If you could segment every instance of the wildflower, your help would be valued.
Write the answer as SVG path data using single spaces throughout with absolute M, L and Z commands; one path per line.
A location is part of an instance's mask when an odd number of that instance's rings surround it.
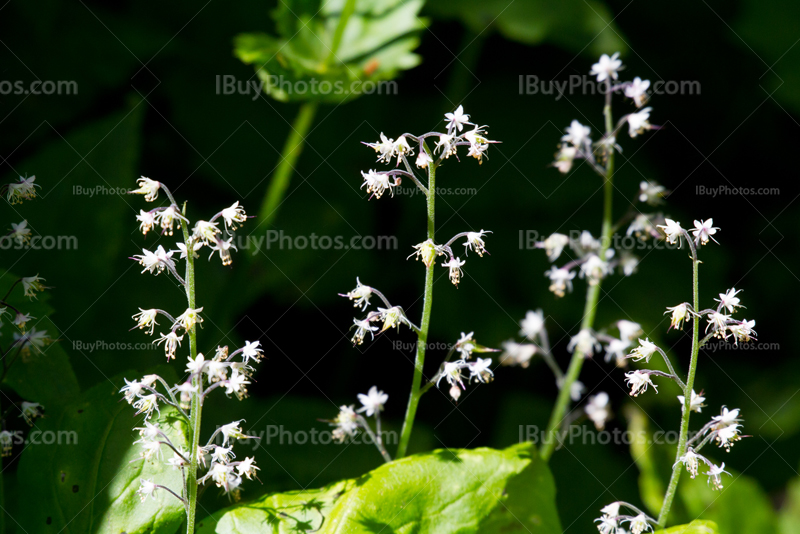
M 19 181 L 15 183 L 9 183 L 7 186 L 7 201 L 12 205 L 20 203 L 24 200 L 31 200 L 36 197 L 36 192 L 35 187 L 40 187 L 39 184 L 34 184 L 35 176 L 31 176 L 30 178 L 19 177 Z
M 627 351 L 630 346 L 630 342 L 626 339 L 612 339 L 607 344 L 605 348 L 606 352 L 605 361 L 608 362 L 612 360 L 612 358 L 616 361 L 619 366 L 626 366 L 625 360 Z
M 155 501 L 158 486 L 148 479 L 140 479 L 140 486 L 136 493 L 140 495 L 142 503 L 148 498 L 146 497 L 152 497 Z
M 659 184 L 647 181 L 641 181 L 640 183 L 639 198 L 638 196 L 639 201 L 655 206 L 661 203 L 663 198 L 667 192 L 665 188 Z
M 247 480 L 252 480 L 252 476 L 256 476 L 256 471 L 261 469 L 255 465 L 255 461 L 254 457 L 247 457 L 242 461 L 237 465 L 236 464 L 236 469 L 240 477 L 245 476 L 249 479 Z
M 20 406 L 21 413 L 20 417 L 24 419 L 26 423 L 32 426 L 35 419 L 44 415 L 44 409 L 42 405 L 38 403 L 29 402 L 23 401 Z
M 485 247 L 485 243 L 483 239 L 484 235 L 492 232 L 482 230 L 479 232 L 468 232 L 466 238 L 467 242 L 464 244 L 465 248 L 465 255 L 469 250 L 473 250 L 482 258 L 484 253 L 488 253 Z
M 702 403 L 707 399 L 701 394 L 697 394 L 693 389 L 691 393 L 690 404 L 690 411 L 698 413 L 702 413 L 702 409 L 706 405 Z M 677 398 L 681 405 L 683 411 L 685 411 L 685 400 L 686 400 L 684 395 L 678 395 Z
M 217 446 L 213 446 L 212 450 L 211 455 L 212 462 L 223 464 L 229 463 L 231 459 L 235 458 L 235 455 L 232 450 L 232 447 Z
M 141 453 L 141 458 L 145 460 L 145 461 L 149 461 L 155 458 L 161 459 L 162 456 L 161 451 L 161 443 L 157 441 L 150 438 L 142 438 L 144 439 L 137 440 L 136 443 L 140 443 L 143 449 Z
M 609 267 L 608 263 L 595 254 L 591 254 L 585 262 L 581 266 L 581 277 L 586 277 L 590 285 L 596 285 L 609 273 Z
M 642 329 L 640 324 L 638 323 L 626 320 L 621 320 L 616 323 L 621 339 L 631 341 L 636 338 L 642 333 Z
M 712 237 L 720 229 L 717 227 L 713 227 L 713 218 L 702 221 L 694 220 L 695 229 L 692 230 L 692 233 L 695 237 L 694 241 L 696 246 L 700 244 L 705 245 L 708 243 L 709 239 L 717 243 L 717 241 Z
M 474 124 L 469 121 L 470 115 L 463 113 L 463 106 L 459 105 L 457 109 L 452 113 L 445 113 L 445 119 L 447 123 L 448 133 L 455 128 L 460 132 L 466 124 Z
M 380 142 L 374 143 L 367 143 L 367 145 L 375 150 L 379 155 L 377 161 L 381 161 L 386 163 L 390 162 L 394 155 L 395 149 L 393 139 L 386 137 L 381 131 L 380 136 Z
M 199 314 L 203 309 L 203 307 L 195 309 L 189 308 L 183 313 L 176 318 L 174 327 L 179 326 L 183 328 L 187 332 L 193 328 L 195 324 L 202 323 L 203 321 Z
M 160 274 L 165 268 L 169 268 L 169 270 L 174 270 L 174 262 L 171 258 L 174 252 L 172 251 L 167 252 L 160 244 L 154 253 L 143 248 L 143 255 L 135 255 L 131 258 L 138 261 L 144 268 L 141 273 L 148 271 L 156 275 Z
M 721 415 L 717 416 L 713 416 L 711 420 L 715 422 L 714 430 L 718 430 L 737 423 L 742 419 L 739 419 L 740 409 L 728 410 L 727 407 L 723 407 L 722 410 Z
M 559 145 L 559 151 L 555 156 L 556 159 L 552 165 L 557 168 L 560 173 L 565 174 L 570 171 L 575 159 L 578 154 L 578 150 L 574 146 L 566 145 Z
M 14 341 L 12 345 L 19 345 L 21 353 L 25 355 L 29 354 L 32 347 L 36 353 L 37 352 L 41 353 L 42 348 L 51 341 L 46 331 L 39 331 L 34 328 L 23 334 L 14 333 L 13 337 Z
M 223 218 L 226 229 L 230 232 L 237 229 L 237 227 L 246 221 L 247 217 L 244 208 L 240 206 L 238 200 L 234 204 L 229 207 L 222 210 L 221 214 Z
M 575 380 L 570 387 L 570 397 L 573 402 L 579 401 L 583 394 L 586 390 L 586 388 L 582 382 Z M 563 384 L 559 384 L 559 387 L 563 387 Z
M 131 405 L 137 410 L 136 415 L 143 413 L 145 414 L 145 419 L 149 418 L 153 411 L 154 410 L 160 413 L 158 406 L 158 395 L 154 394 L 150 394 L 146 395 L 140 396 L 138 400 Z
M 553 266 L 550 270 L 546 271 L 545 275 L 549 277 L 551 282 L 549 289 L 552 292 L 558 297 L 563 297 L 566 291 L 572 292 L 572 281 L 576 275 L 576 273 L 569 270 Z
M 229 363 L 219 360 L 215 358 L 215 359 L 208 361 L 204 372 L 208 375 L 209 382 L 216 382 L 226 380 L 229 367 L 232 367 Z
M 647 90 L 650 86 L 650 80 L 643 80 L 639 77 L 635 77 L 633 81 L 628 84 L 624 89 L 624 93 L 626 97 L 633 99 L 636 106 L 641 107 L 647 99 Z
M 544 321 L 545 321 L 542 310 L 540 308 L 539 310 L 526 312 L 525 318 L 521 321 L 520 325 L 521 329 L 520 333 L 533 342 L 539 334 L 544 330 Z
M 617 502 L 610 504 L 601 509 L 602 516 L 594 521 L 600 523 L 596 526 L 601 534 L 619 534 L 618 526 L 619 516 L 619 511 L 620 505 Z
M 592 357 L 595 351 L 600 349 L 600 346 L 595 337 L 589 329 L 583 329 L 575 336 L 573 336 L 568 344 L 567 349 L 570 353 L 576 350 L 585 357 Z
M 188 358 L 189 363 L 186 366 L 185 371 L 191 375 L 194 375 L 202 372 L 205 366 L 209 362 L 206 362 L 202 353 L 198 353 L 194 360 L 190 355 Z
M 369 300 L 373 294 L 370 286 L 363 285 L 357 276 L 357 284 L 356 288 L 345 294 L 338 294 L 341 296 L 346 297 L 354 301 L 354 307 L 361 307 L 363 312 L 369 305 Z
M 724 447 L 728 453 L 735 442 L 741 439 L 739 432 L 740 425 L 734 424 L 716 431 L 715 438 L 719 447 Z
M 488 149 L 490 141 L 485 137 L 483 128 L 476 126 L 474 129 L 464 134 L 464 138 L 469 142 L 470 146 L 467 156 L 477 159 L 481 164 L 485 151 Z
M 682 329 L 683 323 L 687 316 L 692 314 L 688 309 L 688 303 L 682 303 L 678 305 L 673 307 L 667 307 L 665 314 L 671 312 L 671 319 L 670 328 Z
M 708 477 L 708 483 L 712 485 L 714 489 L 720 490 L 724 487 L 721 482 L 721 475 L 724 473 L 729 475 L 731 474 L 724 470 L 725 464 L 724 461 L 719 467 L 709 463 L 709 471 L 705 472 Z
M 11 231 L 8 235 L 11 239 L 17 242 L 17 244 L 21 245 L 30 241 L 31 231 L 27 226 L 27 220 L 23 220 L 21 223 L 17 224 L 15 223 L 11 223 Z
M 332 422 L 336 427 L 331 434 L 340 444 L 348 437 L 353 437 L 356 433 L 358 429 L 357 415 L 352 406 L 342 405 L 336 419 Z
M 174 387 L 175 391 L 180 394 L 179 399 L 180 407 L 185 410 L 189 409 L 191 405 L 191 395 L 197 392 L 198 388 L 192 384 L 190 380 Z
M 170 236 L 173 236 L 173 226 L 177 225 L 177 229 L 181 229 L 181 219 L 186 220 L 185 219 L 172 204 L 166 208 L 156 213 L 155 220 L 159 223 L 163 233 Z
M 709 462 L 702 456 L 695 453 L 692 447 L 688 447 L 686 453 L 680 457 L 673 467 L 678 465 L 680 463 L 684 465 L 689 473 L 691 478 L 694 479 L 698 473 L 699 460 L 705 463 Z
M 564 142 L 570 143 L 574 146 L 579 149 L 591 143 L 590 132 L 590 128 L 581 124 L 581 123 L 574 119 L 566 130 L 566 134 L 562 136 L 561 140 Z
M 449 268 L 449 277 L 451 282 L 457 287 L 460 281 L 461 277 L 463 273 L 461 269 L 465 262 L 456 257 L 452 257 L 448 262 L 442 264 L 443 267 Z
M 158 311 L 155 309 L 146 309 L 139 308 L 140 312 L 132 316 L 133 320 L 137 320 L 137 327 L 140 329 L 145 330 L 149 327 L 148 335 L 152 335 L 154 332 L 154 327 L 159 324 L 156 321 Z
M 752 328 L 755 326 L 755 320 L 750 321 L 744 320 L 742 322 L 734 324 L 728 326 L 729 330 L 733 335 L 735 340 L 736 345 L 739 341 L 750 342 L 755 332 Z
M 391 189 L 399 184 L 395 181 L 394 183 L 390 181 L 390 175 L 386 173 L 376 172 L 370 169 L 367 173 L 361 172 L 364 182 L 361 187 L 367 186 L 366 191 L 379 199 L 387 189 L 393 197 L 393 189 Z
M 646 107 L 635 113 L 630 114 L 626 117 L 629 127 L 629 134 L 631 138 L 634 138 L 645 131 L 651 129 L 652 127 L 648 120 L 652 109 L 651 107 Z
M 494 375 L 490 367 L 492 363 L 491 358 L 482 358 L 478 357 L 475 362 L 471 362 L 468 368 L 470 372 L 470 379 L 475 379 L 483 383 L 486 383 L 492 380 Z
M 373 340 L 374 338 L 374 331 L 378 330 L 378 328 L 370 325 L 368 319 L 360 320 L 354 318 L 354 324 L 357 328 L 354 336 L 351 341 L 352 341 L 354 345 L 359 345 L 363 343 L 363 339 L 368 332 Z
M 445 159 L 449 158 L 450 156 L 455 154 L 457 150 L 457 147 L 455 143 L 455 139 L 453 135 L 443 134 L 439 134 L 439 141 L 436 142 L 434 149 L 434 153 L 441 152 Z
M 648 362 L 653 353 L 657 352 L 657 346 L 647 338 L 644 340 L 639 339 L 640 346 L 636 348 L 631 352 L 630 357 L 634 359 L 634 361 L 640 361 L 643 359 Z
M 200 220 L 195 223 L 192 234 L 191 239 L 192 242 L 201 242 L 205 245 L 211 247 L 217 242 L 217 236 L 220 232 L 217 222 L 209 222 Z
M 252 342 L 246 341 L 245 347 L 242 348 L 242 355 L 244 363 L 248 364 L 251 358 L 258 363 L 263 356 L 263 349 L 259 347 L 261 346 L 261 341 L 256 341 Z
M 388 401 L 388 395 L 383 392 L 378 390 L 376 386 L 373 386 L 369 389 L 367 394 L 358 394 L 358 398 L 362 405 L 362 407 L 357 410 L 358 413 L 365 412 L 366 417 L 370 417 L 374 414 L 377 414 L 383 410 L 383 405 Z
M 399 325 L 403 323 L 409 324 L 407 320 L 399 307 L 395 306 L 390 308 L 384 308 L 378 307 L 377 310 L 379 314 L 378 316 L 379 320 L 383 321 L 383 326 L 380 331 L 383 332 L 393 327 L 397 327 L 399 332 Z
M 456 343 L 456 349 L 465 360 L 470 358 L 472 353 L 476 348 L 476 345 L 473 336 L 474 332 L 470 332 L 467 334 L 461 331 L 461 337 Z
M 631 534 L 640 534 L 647 530 L 653 531 L 652 525 L 648 521 L 647 516 L 643 513 L 641 513 L 636 516 L 623 521 L 628 521 L 631 529 Z
M 735 288 L 731 288 L 725 293 L 719 293 L 719 299 L 713 299 L 719 303 L 721 308 L 727 309 L 729 313 L 734 313 L 738 307 L 742 307 L 740 303 L 740 299 L 736 295 L 742 291 L 740 290 L 735 290 Z
M 399 164 L 403 156 L 413 156 L 413 150 L 407 141 L 404 135 L 401 135 L 393 145 L 393 150 L 396 155 L 397 153 L 397 164 Z
M 180 344 L 184 336 L 179 336 L 173 331 L 169 332 L 171 333 L 165 334 L 161 333 L 159 340 L 155 343 L 159 344 L 164 343 L 165 350 L 167 359 L 174 359 L 175 355 L 175 351 Z
M 667 218 L 665 221 L 666 225 L 658 225 L 658 228 L 662 228 L 666 236 L 666 241 L 671 244 L 679 243 L 684 231 L 681 226 L 679 222 Z
M 726 330 L 727 328 L 727 322 L 731 320 L 731 316 L 718 312 L 712 312 L 707 315 L 708 324 L 706 329 L 706 333 L 710 327 L 715 334 L 715 337 L 723 338 L 727 338 Z
M 206 480 L 210 478 L 217 486 L 222 488 L 227 492 L 239 485 L 238 477 L 233 473 L 235 467 L 222 463 L 212 462 L 208 472 L 201 478 L 197 481 L 204 484 Z
M 503 352 L 500 357 L 500 365 L 518 365 L 524 368 L 528 367 L 532 358 L 538 350 L 535 344 L 521 344 L 514 341 L 507 341 L 503 343 Z
M 14 434 L 8 430 L 0 431 L 0 445 L 1 453 L 2 457 L 6 457 L 10 456 L 12 451 L 14 438 Z
M 443 248 L 434 244 L 432 240 L 429 239 L 414 246 L 415 252 L 408 257 L 416 256 L 417 259 L 421 259 L 424 264 L 428 267 L 432 265 L 436 256 L 445 254 Z
M 618 72 L 622 67 L 622 62 L 618 59 L 619 51 L 610 57 L 606 54 L 602 54 L 599 61 L 591 66 L 590 75 L 597 75 L 597 82 L 602 82 L 606 80 L 614 80 L 618 79 Z
M 537 247 L 544 248 L 549 261 L 553 262 L 560 256 L 564 248 L 569 242 L 568 236 L 558 233 L 553 233 L 541 243 L 537 243 Z
M 245 374 L 239 372 L 234 368 L 229 379 L 225 381 L 224 386 L 226 389 L 225 393 L 229 396 L 232 394 L 236 394 L 237 398 L 241 399 L 247 396 L 247 390 L 246 385 L 251 383 Z
M 584 410 L 587 416 L 594 424 L 597 430 L 600 431 L 604 430 L 605 424 L 610 418 L 609 401 L 608 393 L 601 392 L 596 395 L 590 397 L 588 402 L 584 408 Z
M 457 361 L 453 362 L 446 362 L 436 382 L 437 388 L 443 377 L 450 386 L 459 386 L 464 388 L 464 383 L 463 385 L 461 370 L 464 364 L 462 361 Z
M 637 370 L 625 373 L 626 381 L 631 389 L 630 395 L 635 397 L 647 390 L 648 386 L 652 386 L 657 392 L 657 388 L 650 378 L 649 373 Z
M 165 462 L 170 465 L 175 469 L 183 468 L 189 465 L 189 462 L 184 458 L 188 455 L 188 451 L 184 451 L 183 449 L 180 449 L 180 453 L 173 451 L 173 455 L 170 459 Z
M 42 277 L 41 279 L 38 275 L 30 277 L 25 277 L 21 279 L 21 284 L 22 282 L 24 296 L 31 298 L 36 298 L 36 292 L 40 292 L 47 288 L 41 283 L 45 281 Z
M 414 164 L 419 168 L 426 168 L 434 161 L 428 154 L 425 150 L 421 150 Z
M 203 241 L 197 241 L 191 240 L 192 255 L 193 259 L 197 259 L 199 256 L 196 251 L 203 247 Z M 188 258 L 188 253 L 186 245 L 183 243 L 177 243 L 178 251 L 170 251 L 173 252 L 180 252 L 180 259 Z
M 126 401 L 130 404 L 138 397 L 142 389 L 142 384 L 138 381 L 129 381 L 125 378 L 124 380 L 126 384 L 120 391 L 120 393 L 124 393 L 124 397 Z
M 160 182 L 158 182 L 142 176 L 142 177 L 137 180 L 138 190 L 133 190 L 129 193 L 136 194 L 143 194 L 146 202 L 152 202 L 158 197 L 158 193 L 161 186 Z
M 135 217 L 140 223 L 139 227 L 145 237 L 151 229 L 152 229 L 156 222 L 155 216 L 152 212 L 140 210 L 140 214 Z
M 209 261 L 215 252 L 218 252 L 220 258 L 224 267 L 232 264 L 232 256 L 230 252 L 231 248 L 238 251 L 238 248 L 233 243 L 234 238 L 232 236 L 227 240 L 222 240 L 217 238 L 213 246 L 211 247 L 212 251 L 209 257 Z

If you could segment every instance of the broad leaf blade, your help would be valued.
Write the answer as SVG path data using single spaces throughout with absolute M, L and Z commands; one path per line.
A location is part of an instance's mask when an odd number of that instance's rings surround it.
M 717 525 L 712 521 L 696 520 L 689 523 L 691 524 L 677 526 L 668 528 L 668 529 L 656 531 L 654 534 L 720 534 Z
M 318 490 L 271 495 L 254 502 L 225 509 L 204 520 L 199 527 L 199 533 L 242 534 L 270 531 L 278 534 L 312 529 L 322 533 L 412 532 L 432 534 L 482 532 L 497 532 L 539 534 L 560 533 L 561 529 L 555 506 L 555 489 L 551 474 L 531 444 L 521 444 L 502 451 L 487 449 L 465 450 L 441 450 L 409 457 L 387 464 L 357 479 L 342 481 Z

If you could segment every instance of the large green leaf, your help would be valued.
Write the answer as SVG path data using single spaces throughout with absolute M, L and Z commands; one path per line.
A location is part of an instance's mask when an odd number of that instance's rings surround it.
M 250 503 L 234 506 L 216 513 L 199 524 L 199 534 L 246 534 L 266 532 L 283 533 L 313 530 L 323 533 L 429 533 L 433 534 L 483 532 L 525 533 L 530 534 L 560 533 L 561 529 L 555 506 L 555 488 L 551 474 L 531 444 L 520 444 L 501 451 L 486 448 L 473 450 L 440 450 L 412 456 L 384 465 L 357 479 L 347 480 L 316 490 L 271 495 Z
M 239 35 L 235 40 L 235 54 L 245 63 L 254 65 L 266 93 L 280 101 L 301 101 L 313 99 L 329 102 L 340 102 L 357 97 L 361 91 L 368 92 L 370 85 L 356 86 L 352 84 L 390 80 L 400 71 L 416 66 L 421 59 L 413 51 L 419 44 L 418 32 L 427 24 L 417 16 L 424 0 L 393 0 L 385 3 L 372 0 L 357 0 L 355 10 L 348 20 L 339 45 L 333 54 L 336 29 L 345 4 L 343 0 L 334 1 L 310 0 L 288 0 L 280 3 L 273 15 L 279 36 L 275 37 L 264 33 L 251 33 Z
M 720 534 L 717 525 L 713 521 L 695 520 L 690 523 L 690 524 L 677 526 L 662 530 L 657 531 L 653 534 Z M 731 531 L 731 534 L 734 532 L 747 532 L 745 531 Z
M 523 2 L 509 2 L 505 0 L 463 0 L 456 2 L 449 0 L 432 0 L 427 4 L 434 16 L 459 19 L 475 33 L 479 35 L 494 28 L 506 38 L 531 45 L 549 42 L 576 52 L 588 51 L 596 55 L 626 50 L 627 46 L 621 36 L 606 5 L 596 0 L 562 0 L 558 2 L 548 2 L 541 0 L 531 0 Z
M 796 478 L 788 483 L 786 501 L 779 513 L 778 520 L 778 531 L 781 534 L 800 534 L 800 478 Z
M 705 476 L 699 476 L 693 480 L 683 474 L 678 487 L 678 493 L 690 516 L 707 518 L 719 525 L 719 531 L 724 534 L 744 533 L 751 534 L 774 534 L 776 530 L 775 515 L 768 497 L 764 491 L 753 478 L 745 476 L 726 468 L 732 476 L 723 475 L 724 488 L 718 491 L 713 490 L 708 484 Z
M 29 444 L 23 452 L 18 472 L 18 489 L 21 496 L 12 514 L 27 534 L 60 532 L 64 534 L 175 532 L 184 518 L 184 509 L 178 500 L 164 492 L 142 503 L 136 493 L 140 478 L 151 479 L 180 493 L 181 474 L 161 462 L 145 462 L 137 459 L 141 448 L 133 443 L 139 434 L 131 429 L 142 424 L 140 417 L 133 418 L 134 411 L 118 394 L 121 378 L 102 383 L 87 391 L 65 409 L 60 417 L 45 418 L 38 426 L 44 432 L 55 432 L 56 442 L 48 445 L 43 433 L 39 444 Z M 158 421 L 176 445 L 186 447 L 185 425 L 170 410 L 162 409 Z M 172 370 L 165 368 L 156 371 L 170 381 Z

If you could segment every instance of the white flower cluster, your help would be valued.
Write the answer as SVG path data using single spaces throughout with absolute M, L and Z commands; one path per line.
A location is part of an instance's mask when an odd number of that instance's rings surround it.
M 491 358 L 478 358 L 474 361 L 469 361 L 473 353 L 495 352 L 495 350 L 477 344 L 473 337 L 474 332 L 462 333 L 460 338 L 453 347 L 448 356 L 442 364 L 438 373 L 433 379 L 438 388 L 443 378 L 450 387 L 449 394 L 454 401 L 458 401 L 462 393 L 466 388 L 465 380 L 483 383 L 491 382 L 494 377 Z M 448 360 L 456 351 L 462 357 L 454 361 Z M 464 376 L 463 371 L 468 371 L 468 376 Z
M 601 534 L 627 534 L 627 531 L 622 528 L 622 523 L 629 523 L 630 534 L 640 534 L 646 531 L 653 531 L 653 525 L 657 523 L 655 519 L 649 517 L 643 512 L 634 506 L 621 502 L 614 502 L 601 509 L 601 517 L 595 520 L 598 529 Z M 620 506 L 624 506 L 632 510 L 637 515 L 630 515 L 620 514 Z
M 466 262 L 457 257 L 450 246 L 459 238 L 465 238 L 465 256 L 471 249 L 481 257 L 488 252 L 485 247 L 484 235 L 492 232 L 481 229 L 479 232 L 464 232 L 456 235 L 444 245 L 438 245 L 429 239 L 414 246 L 415 251 L 408 258 L 414 257 L 421 260 L 427 269 L 433 265 L 437 256 L 447 256 L 449 259 L 440 265 L 448 269 L 450 280 L 457 288 L 463 274 L 462 268 Z
M 352 405 L 344 405 L 340 407 L 339 415 L 329 423 L 336 428 L 333 431 L 333 438 L 340 443 L 346 441 L 347 439 L 355 436 L 359 429 L 366 430 L 372 437 L 371 429 L 361 413 L 365 413 L 366 417 L 375 417 L 377 422 L 377 428 L 380 436 L 380 413 L 388 399 L 388 395 L 382 391 L 378 390 L 377 386 L 373 386 L 369 389 L 367 394 L 358 394 L 358 399 L 362 406 L 356 411 Z

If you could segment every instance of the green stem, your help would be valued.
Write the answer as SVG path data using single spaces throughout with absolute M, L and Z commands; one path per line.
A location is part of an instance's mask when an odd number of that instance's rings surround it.
M 303 103 L 293 124 L 292 129 L 281 154 L 281 160 L 270 182 L 260 210 L 260 216 L 261 224 L 268 226 L 274 219 L 282 202 L 298 159 L 305 143 L 305 138 L 313 122 L 318 106 L 318 101 L 313 100 Z
M 541 458 L 548 462 L 555 448 L 557 433 L 564 419 L 565 414 L 570 402 L 570 393 L 571 387 L 578 378 L 585 358 L 583 352 L 576 348 L 571 359 L 565 378 L 562 383 L 556 403 L 550 418 L 541 452 Z M 604 203 L 601 236 L 601 247 L 599 255 L 603 260 L 610 246 L 613 229 L 612 219 L 613 195 L 614 152 L 612 147 L 607 153 L 607 161 L 604 179 Z M 581 325 L 581 330 L 593 328 L 600 291 L 601 280 L 597 280 L 597 284 L 589 286 Z M 610 135 L 613 130 L 613 124 L 611 108 L 611 93 L 609 88 L 604 109 L 606 135 Z
M 420 325 L 420 332 L 418 333 L 417 348 L 411 391 L 396 455 L 397 459 L 405 457 L 421 393 L 421 386 L 432 306 L 434 263 L 426 269 L 422 319 Z M 427 203 L 427 231 L 428 239 L 434 241 L 435 201 L 435 176 L 436 168 L 435 164 L 430 164 Z M 427 147 L 423 147 L 428 152 Z
M 6 507 L 5 498 L 5 486 L 4 481 L 5 473 L 4 475 L 2 456 L 0 456 L 0 534 L 5 534 L 6 530 L 5 511 Z M 2 413 L 1 409 L 0 413 Z
M 662 528 L 666 525 L 668 517 L 675 495 L 682 470 L 682 465 L 677 463 L 686 452 L 691 410 L 691 400 L 695 377 L 700 344 L 699 335 L 700 317 L 694 315 L 693 322 L 692 347 L 690 365 L 684 390 L 684 405 L 680 428 L 679 442 L 676 454 L 676 461 L 658 519 L 658 525 Z M 699 263 L 696 249 L 688 233 L 684 233 L 692 252 L 693 272 L 693 305 L 695 310 L 699 309 Z

